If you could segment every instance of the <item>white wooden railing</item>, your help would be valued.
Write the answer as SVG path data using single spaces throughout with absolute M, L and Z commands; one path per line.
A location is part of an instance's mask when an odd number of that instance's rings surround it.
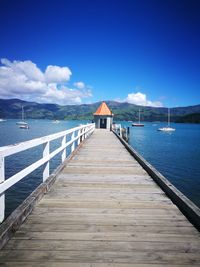
M 95 124 L 87 124 L 84 125 L 50 135 L 16 144 L 2 147 L 0 147 L 0 222 L 4 221 L 5 207 L 5 191 L 15 184 L 21 180 L 26 176 L 44 164 L 43 178 L 43 182 L 48 178 L 50 174 L 49 163 L 51 159 L 59 153 L 61 153 L 62 163 L 66 159 L 66 155 L 67 155 L 66 151 L 67 147 L 71 145 L 71 154 L 74 150 L 76 141 L 78 145 L 94 131 Z M 12 176 L 5 180 L 5 159 L 6 157 L 23 151 L 28 149 L 33 148 L 40 145 L 43 145 L 43 157 L 27 167 Z M 50 142 L 57 139 L 62 137 L 61 146 L 50 153 Z M 67 136 L 71 136 L 69 142 Z
M 121 124 L 112 124 L 112 130 L 118 134 L 120 137 L 122 134 L 122 129 Z

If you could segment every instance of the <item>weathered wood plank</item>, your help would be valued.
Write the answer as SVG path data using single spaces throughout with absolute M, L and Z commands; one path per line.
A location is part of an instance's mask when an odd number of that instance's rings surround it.
M 169 225 L 167 226 L 163 224 L 157 225 L 109 225 L 87 224 L 54 224 L 50 222 L 48 223 L 43 223 L 39 222 L 41 223 L 35 223 L 23 224 L 20 229 L 20 231 L 35 232 L 33 231 L 40 232 L 86 232 L 133 232 L 131 233 L 137 232 L 145 232 L 167 234 L 167 233 L 172 234 L 192 234 L 196 235 L 197 234 L 197 230 L 193 227 L 191 225 L 185 226 Z
M 163 264 L 165 263 L 172 264 L 187 264 L 192 266 L 194 264 L 199 264 L 200 260 L 200 254 L 196 253 L 192 253 L 170 252 L 167 253 L 163 252 L 156 252 L 152 253 L 146 252 L 137 252 L 133 251 L 129 252 L 119 251 L 86 251 L 68 251 L 51 251 L 47 251 L 33 250 L 30 254 L 30 250 L 4 250 L 0 252 L 0 262 L 6 260 L 9 256 L 9 261 L 21 261 L 22 258 L 25 261 L 44 261 L 49 262 L 54 261 L 63 262 L 61 261 L 70 262 L 78 262 L 82 262 L 111 263 L 146 263 L 156 264 L 159 262 Z
M 51 197 L 50 195 L 47 195 L 47 198 L 61 199 L 65 199 L 65 200 L 69 199 L 73 200 L 78 199 L 82 201 L 84 200 L 89 201 L 93 201 L 93 199 L 96 199 L 97 201 L 101 201 L 102 199 L 107 200 L 117 200 L 119 196 L 119 194 L 115 193 L 106 194 L 104 193 L 101 194 L 101 192 L 97 193 L 89 193 L 82 195 L 79 194 L 81 193 L 68 193 L 52 191 L 51 193 Z M 143 193 L 137 194 L 138 193 L 127 194 L 123 193 L 125 194 L 120 194 L 120 197 L 121 201 L 126 201 L 124 200 L 132 201 L 157 201 L 155 200 L 160 201 L 165 200 L 166 195 L 165 197 L 164 193 L 148 194 Z
M 47 198 L 42 200 L 39 204 L 39 206 L 44 207 L 44 206 L 53 207 L 57 207 L 86 208 L 113 208 L 132 209 L 130 208 L 137 209 L 135 208 L 147 209 L 151 208 L 156 209 L 171 209 L 169 210 L 178 209 L 173 205 L 172 205 L 171 201 L 166 201 L 166 200 L 158 202 L 158 201 L 126 201 L 108 200 L 104 200 L 103 202 L 101 198 L 98 202 L 98 200 L 89 201 L 71 200 L 53 199 L 49 198 L 48 200 Z
M 90 187 L 70 187 L 64 186 L 66 187 L 60 186 L 55 186 L 51 191 L 52 193 L 57 192 L 58 194 L 62 194 L 62 193 L 71 195 L 76 194 L 80 194 L 84 192 L 84 194 L 89 194 L 87 195 L 93 194 L 97 194 L 102 193 L 102 189 L 103 190 L 105 195 L 107 194 L 107 196 L 117 194 L 125 195 L 129 196 L 131 195 L 134 197 L 135 194 L 150 194 L 148 195 L 156 194 L 163 195 L 158 188 L 152 187 L 145 187 L 123 188 L 117 188 L 113 187 L 113 190 L 110 186 L 110 188 L 104 187 L 98 187 L 94 188 Z
M 190 243 L 190 242 L 175 243 L 167 242 L 152 242 L 144 241 L 146 242 L 139 241 L 141 242 L 113 241 L 105 241 L 71 240 L 51 240 L 51 243 L 48 239 L 46 240 L 35 239 L 30 242 L 30 240 L 20 239 L 22 240 L 18 240 L 12 239 L 9 243 L 6 248 L 6 250 L 30 250 L 53 251 L 67 251 L 71 250 L 82 251 L 123 251 L 127 252 L 138 251 L 147 251 L 152 252 L 156 251 L 159 252 L 172 252 L 176 251 L 179 252 L 196 253 L 194 252 L 200 253 L 199 243 L 197 242 Z
M 105 241 L 112 241 L 137 242 L 141 241 L 158 242 L 167 242 L 176 243 L 189 242 L 193 237 L 193 240 L 198 242 L 199 238 L 198 234 L 194 235 L 178 234 L 163 234 L 161 233 L 137 232 L 131 233 L 133 232 L 108 232 L 102 233 L 96 232 L 92 233 L 78 232 L 42 232 L 26 232 L 18 231 L 12 239 L 25 239 L 32 240 L 36 239 L 45 240 L 77 240 L 84 241 L 82 240 Z
M 118 218 L 116 215 L 114 219 L 113 216 L 101 218 L 92 216 L 77 216 L 76 218 L 72 218 L 69 216 L 61 216 L 57 218 L 54 217 L 56 216 L 48 216 L 48 218 L 44 215 L 39 215 L 35 216 L 31 215 L 33 216 L 29 216 L 28 222 L 33 223 L 48 223 L 50 222 L 56 224 L 78 224 L 82 223 L 85 224 L 89 223 L 91 224 L 112 225 L 163 225 L 170 226 L 170 225 L 178 227 L 181 226 L 187 226 L 191 224 L 188 221 L 183 218 L 178 220 L 176 218 L 172 219 L 172 218 L 155 219 L 151 219 L 147 217 L 139 218 L 135 219 L 137 218 L 126 219 L 126 215 L 122 218 Z
M 150 183 L 155 185 L 155 184 L 151 178 L 147 175 L 146 176 L 142 175 L 127 175 L 125 176 L 121 174 L 122 175 L 114 174 L 116 175 L 109 174 L 111 175 L 101 175 L 95 174 L 97 175 L 91 174 L 80 174 L 82 175 L 75 174 L 71 174 L 63 175 L 65 174 L 60 174 L 58 178 L 59 182 L 59 184 L 61 184 L 65 182 L 70 183 L 70 182 L 83 183 L 91 183 L 96 182 L 100 183 L 113 184 L 117 183 L 122 185 L 125 184 L 136 184 L 134 183 L 143 184 L 148 184 Z
M 14 267 L 12 266 L 19 267 L 156 267 L 183 267 L 183 265 L 177 264 L 153 264 L 149 263 L 147 264 L 143 264 L 125 263 L 105 263 L 107 262 L 101 263 L 91 263 L 91 261 L 87 263 L 80 262 L 72 263 L 74 262 L 67 263 L 69 262 L 63 262 L 53 261 L 49 262 L 45 261 L 30 262 L 18 261 L 19 262 L 14 261 L 10 262 L 9 261 L 5 263 L 0 263 L 0 266 L 7 267 Z M 189 265 L 184 263 L 184 267 L 191 267 L 190 263 Z M 193 263 L 192 266 L 199 266 L 199 264 L 197 264 Z
M 144 174 L 146 173 L 141 167 L 129 168 L 131 167 L 120 168 L 113 167 L 106 168 L 108 169 L 101 167 L 103 168 L 97 168 L 95 167 L 91 168 L 87 167 L 89 168 L 84 167 L 86 168 L 80 167 L 82 168 L 67 167 L 69 168 L 65 168 L 63 171 L 64 174 L 91 174 L 89 173 L 94 174 L 124 174 L 122 175 L 129 174 Z
M 73 188 L 83 188 L 100 189 L 98 188 L 104 189 L 108 188 L 119 189 L 129 189 L 148 188 L 156 188 L 153 183 L 154 182 L 148 182 L 144 180 L 141 179 L 140 184 L 139 181 L 135 180 L 135 183 L 122 183 L 121 185 L 119 181 L 115 183 L 105 181 L 97 182 L 99 181 L 93 182 L 89 181 L 83 182 L 85 181 L 80 181 L 75 183 L 73 180 L 71 182 L 66 180 L 67 181 L 61 181 L 58 183 L 56 185 L 57 188 L 66 188 L 64 187 Z
M 145 213 L 146 214 L 152 216 L 152 215 L 165 216 L 171 216 L 169 215 L 177 216 L 182 215 L 178 209 L 145 209 L 145 210 L 141 208 L 139 209 L 128 209 L 114 208 L 116 209 L 110 208 L 104 208 L 106 209 L 98 208 L 78 208 L 52 207 L 48 207 L 48 205 L 45 207 L 41 207 L 38 205 L 37 209 L 35 209 L 32 213 L 33 215 L 46 214 L 55 214 L 55 216 L 59 215 L 59 213 L 65 214 L 70 216 L 70 214 L 107 214 L 118 215 L 122 214 L 129 215 L 140 215 Z

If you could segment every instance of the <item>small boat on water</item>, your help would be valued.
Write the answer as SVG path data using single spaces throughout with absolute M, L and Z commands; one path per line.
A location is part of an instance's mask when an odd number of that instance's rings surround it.
M 7 120 L 0 118 L 0 122 L 5 122 Z
M 19 125 L 19 128 L 22 129 L 29 129 L 29 125 L 27 123 Z
M 175 131 L 175 128 L 170 127 L 170 110 L 168 107 L 168 122 L 167 126 L 160 128 L 158 128 L 158 131 L 170 132 Z
M 140 108 L 139 110 L 138 123 L 133 123 L 132 126 L 139 127 L 143 127 L 145 125 L 141 123 L 140 120 Z
M 61 122 L 58 120 L 53 120 L 52 124 L 53 123 L 57 123 L 56 124 Z
M 175 128 L 170 127 L 166 126 L 166 127 L 159 128 L 158 131 L 162 131 L 167 132 L 175 131 Z
M 24 121 L 24 109 L 22 105 L 22 121 L 21 121 L 15 123 L 20 126 L 18 127 L 21 129 L 29 129 L 29 127 L 28 123 Z

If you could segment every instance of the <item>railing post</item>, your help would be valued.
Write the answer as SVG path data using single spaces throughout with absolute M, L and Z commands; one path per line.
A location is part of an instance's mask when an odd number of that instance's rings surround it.
M 66 148 L 65 148 L 62 153 L 62 161 L 63 163 L 66 158 Z M 62 145 L 63 147 L 66 143 L 66 135 L 64 135 L 62 139 Z
M 49 161 L 45 163 L 45 165 L 43 173 L 43 183 L 49 176 Z M 50 150 L 50 146 L 49 141 L 45 143 L 44 146 L 43 153 L 43 157 L 45 157 L 49 155 Z
M 88 129 L 89 129 L 87 125 L 86 127 L 86 137 L 87 139 L 89 132 L 88 134 Z
M 83 136 L 83 132 L 84 130 L 85 129 L 81 128 L 81 132 L 79 133 L 81 133 L 80 142 L 82 142 L 84 138 Z
M 84 133 L 83 136 L 83 141 L 86 137 L 86 127 L 84 127 L 83 132 Z
M 0 196 L 0 223 L 4 220 L 5 212 L 5 193 L 2 193 Z M 5 179 L 5 166 L 4 157 L 0 157 L 0 183 L 3 183 Z
M 89 135 L 91 135 L 92 134 L 94 130 L 94 126 L 92 124 L 90 127 Z
M 120 138 L 122 135 L 121 128 L 121 124 L 119 124 L 119 134 Z
M 75 142 L 73 141 L 71 147 L 71 153 L 74 151 L 75 147 Z M 74 138 L 75 136 L 75 134 L 74 130 L 71 136 L 71 140 L 75 139 Z
M 84 139 L 84 128 L 82 128 L 82 142 Z
M 81 141 L 80 139 L 81 137 L 80 138 L 81 130 L 79 129 L 77 134 L 79 137 L 77 141 L 77 142 L 78 147 Z

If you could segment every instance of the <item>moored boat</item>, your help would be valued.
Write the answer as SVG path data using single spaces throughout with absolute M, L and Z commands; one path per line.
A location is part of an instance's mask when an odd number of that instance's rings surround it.
M 170 127 L 170 110 L 168 107 L 168 125 L 164 127 L 156 129 L 159 131 L 170 132 L 175 131 L 175 128 Z
M 15 123 L 20 126 L 18 127 L 21 129 L 29 129 L 29 127 L 28 123 L 24 121 L 24 109 L 22 105 L 22 121 L 21 121 Z
M 29 129 L 29 125 L 26 123 L 19 125 L 19 128 L 22 129 Z
M 140 108 L 139 110 L 138 123 L 132 123 L 132 126 L 138 127 L 142 127 L 145 125 L 141 123 L 140 120 Z

